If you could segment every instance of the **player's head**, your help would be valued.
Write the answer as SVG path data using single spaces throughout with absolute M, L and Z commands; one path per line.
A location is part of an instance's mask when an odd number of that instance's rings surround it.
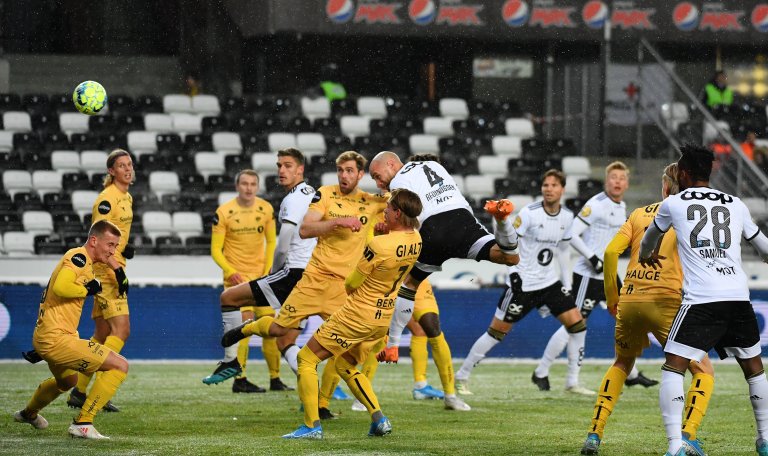
M 711 174 L 714 157 L 713 152 L 706 148 L 691 144 L 687 144 L 680 147 L 681 156 L 677 163 L 678 167 L 678 182 L 682 191 L 694 185 L 696 181 L 704 182 L 708 182 Z
M 398 225 L 407 228 L 417 229 L 419 225 L 418 217 L 421 213 L 423 208 L 420 198 L 415 193 L 405 189 L 395 189 L 391 194 L 386 208 L 384 212 L 385 221 L 391 230 L 396 229 Z
M 440 163 L 439 157 L 434 154 L 427 153 L 423 154 L 415 154 L 408 157 L 407 162 L 415 162 L 432 161 Z
M 115 149 L 108 155 L 106 165 L 108 173 L 105 177 L 103 183 L 103 187 L 105 188 L 116 182 L 126 187 L 132 183 L 134 177 L 132 160 L 130 155 L 126 150 L 120 149 Z
M 625 192 L 628 188 L 629 184 L 629 169 L 626 164 L 620 161 L 615 161 L 606 166 L 605 177 L 605 192 L 613 201 L 621 201 Z
M 545 204 L 550 205 L 558 205 L 562 197 L 566 180 L 564 173 L 562 171 L 554 169 L 550 169 L 543 174 L 541 189 L 542 194 Z
M 259 189 L 259 176 L 257 172 L 251 169 L 244 169 L 237 173 L 235 180 L 235 187 L 238 194 L 238 199 L 242 204 L 249 205 L 254 201 Z
M 359 182 L 363 177 L 365 168 L 367 161 L 362 155 L 354 151 L 347 151 L 340 154 L 336 160 L 337 176 L 340 189 L 343 194 L 348 194 L 352 192 L 356 189 Z
M 100 220 L 91 225 L 85 247 L 89 251 L 89 255 L 94 262 L 106 263 L 110 257 L 114 254 L 119 242 L 121 235 L 119 228 L 111 222 L 104 220 Z
M 369 167 L 369 173 L 376 183 L 377 187 L 382 190 L 387 191 L 389 190 L 389 184 L 397 172 L 402 168 L 403 164 L 398 155 L 389 151 L 382 151 L 373 158 Z
M 677 194 L 680 190 L 678 180 L 678 167 L 677 163 L 670 163 L 664 170 L 662 177 L 662 192 L 663 198 L 667 198 L 668 196 Z
M 292 188 L 304 180 L 305 158 L 303 154 L 300 150 L 293 148 L 285 148 L 277 152 L 278 157 L 277 164 L 279 184 L 287 190 Z

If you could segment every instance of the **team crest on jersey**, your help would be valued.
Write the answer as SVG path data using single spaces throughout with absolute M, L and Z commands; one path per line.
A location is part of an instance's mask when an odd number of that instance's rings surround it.
M 314 191 L 311 187 L 306 186 L 306 187 L 301 188 L 301 192 L 306 195 L 309 195 L 315 192 Z
M 111 206 L 110 202 L 105 200 L 105 201 L 100 202 L 97 208 L 98 212 L 103 215 L 108 214 L 111 210 Z
M 71 258 L 71 262 L 75 265 L 80 268 L 84 268 L 87 263 L 87 260 L 85 255 L 81 253 L 77 253 Z
M 591 214 L 591 210 L 590 206 L 585 206 L 581 211 L 579 214 L 579 216 L 583 217 L 587 217 Z
M 520 227 L 522 223 L 522 220 L 520 216 L 518 215 L 515 220 L 513 224 L 514 228 L 516 229 Z

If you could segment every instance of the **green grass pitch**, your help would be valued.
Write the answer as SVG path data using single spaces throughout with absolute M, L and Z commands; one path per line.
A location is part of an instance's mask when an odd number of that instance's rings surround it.
M 410 364 L 381 365 L 374 383 L 385 413 L 393 421 L 393 434 L 382 438 L 367 438 L 369 419 L 366 413 L 350 411 L 351 401 L 332 401 L 330 409 L 340 414 L 337 420 L 324 422 L 325 439 L 321 441 L 284 441 L 280 436 L 295 429 L 302 421 L 297 393 L 232 394 L 231 381 L 219 386 L 205 386 L 200 380 L 212 370 L 213 364 L 134 364 L 115 400 L 123 412 L 97 415 L 96 428 L 113 439 L 96 442 L 70 439 L 65 430 L 75 413 L 66 407 L 63 395 L 42 412 L 51 424 L 47 430 L 37 431 L 27 424 L 14 423 L 11 413 L 23 407 L 40 381 L 49 375 L 45 366 L 0 362 L 0 400 L 3 416 L 0 420 L 0 454 L 7 455 L 311 455 L 373 455 L 396 454 L 435 455 L 578 455 L 592 414 L 593 398 L 563 393 L 565 365 L 555 364 L 551 376 L 553 391 L 540 393 L 529 380 L 533 364 L 484 364 L 475 369 L 470 386 L 475 395 L 464 397 L 474 410 L 467 412 L 446 411 L 441 401 L 416 401 L 411 398 L 412 376 Z M 699 435 L 710 455 L 754 454 L 755 427 L 746 384 L 736 364 L 716 364 L 715 392 Z M 608 425 L 600 455 L 662 455 L 667 449 L 658 406 L 658 387 L 646 389 L 637 386 L 626 389 Z M 607 365 L 584 365 L 581 383 L 595 389 Z M 250 377 L 260 385 L 267 384 L 264 364 L 249 364 Z M 640 366 L 649 377 L 660 378 L 657 364 Z M 439 388 L 439 379 L 433 365 L 429 368 L 430 383 Z M 297 382 L 284 364 L 283 379 L 292 386 Z

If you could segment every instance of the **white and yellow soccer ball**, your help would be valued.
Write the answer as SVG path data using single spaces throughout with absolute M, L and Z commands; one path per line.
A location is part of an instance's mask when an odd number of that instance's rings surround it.
M 106 91 L 102 85 L 95 81 L 84 81 L 77 86 L 73 93 L 73 101 L 77 110 L 84 114 L 91 115 L 96 115 L 107 105 L 107 95 Z

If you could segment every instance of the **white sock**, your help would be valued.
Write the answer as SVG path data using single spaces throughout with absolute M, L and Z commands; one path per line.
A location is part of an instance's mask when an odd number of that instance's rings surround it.
M 284 354 L 283 352 L 283 357 L 288 364 L 291 369 L 294 373 L 294 374 L 298 375 L 297 355 L 300 349 L 297 345 L 293 344 L 285 349 Z
M 500 222 L 494 218 L 493 219 L 494 235 L 497 243 L 503 252 L 511 254 L 518 254 L 519 252 L 517 247 L 518 243 L 518 236 L 512 224 L 512 217 L 510 216 Z
M 414 389 L 420 389 L 426 387 L 428 383 L 427 381 L 416 381 L 418 382 L 414 382 Z
M 241 311 L 237 310 L 238 311 L 230 311 L 222 312 L 223 330 L 224 333 L 238 326 L 243 323 Z M 224 362 L 228 362 L 237 358 L 238 343 L 236 343 L 224 349 Z
M 568 370 L 566 380 L 566 388 L 578 385 L 580 369 L 583 359 L 584 353 L 586 330 L 576 333 L 568 333 L 567 351 L 568 365 Z
M 768 382 L 764 373 L 748 379 L 750 399 L 756 420 L 757 438 L 768 439 Z
M 388 348 L 399 345 L 402 333 L 413 314 L 414 302 L 415 301 L 398 296 L 395 303 L 395 310 L 391 321 L 388 338 L 387 347 Z
M 455 379 L 460 380 L 468 380 L 474 367 L 482 360 L 491 349 L 497 345 L 500 341 L 492 337 L 485 331 L 476 341 L 471 348 L 460 369 L 455 375 Z
M 538 366 L 535 371 L 535 375 L 540 378 L 548 376 L 550 368 L 555 359 L 560 356 L 560 355 L 566 347 L 569 339 L 567 330 L 562 325 L 551 337 L 548 342 Z
M 668 450 L 670 454 L 676 454 L 682 445 L 682 416 L 685 404 L 684 375 L 666 370 L 662 370 L 659 394 L 659 404 L 668 440 Z
M 633 365 L 633 367 L 631 371 L 628 375 L 626 379 L 627 380 L 632 380 L 636 379 L 639 375 L 639 371 L 636 366 Z

